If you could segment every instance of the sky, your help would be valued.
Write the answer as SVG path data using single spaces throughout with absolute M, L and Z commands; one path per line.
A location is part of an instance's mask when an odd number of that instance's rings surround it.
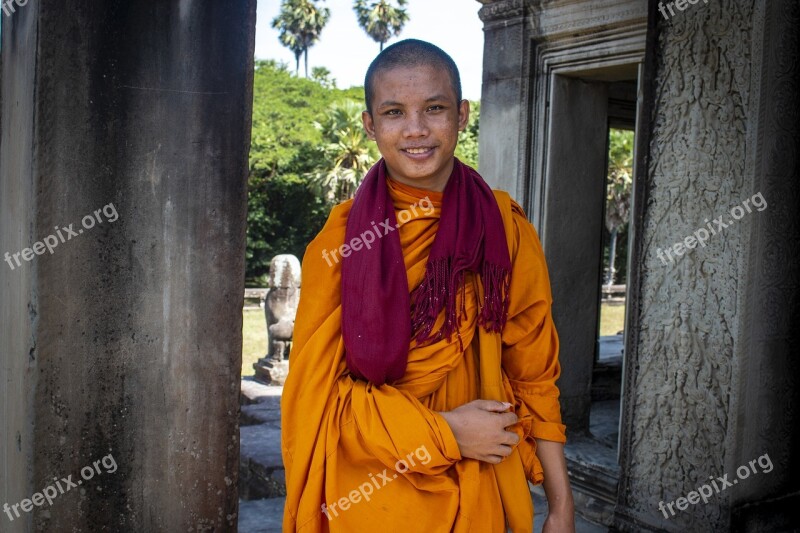
M 431 42 L 446 51 L 455 61 L 461 73 L 463 97 L 472 100 L 479 100 L 481 93 L 483 42 L 482 24 L 477 13 L 482 5 L 475 0 L 409 0 L 407 6 L 409 19 L 399 36 L 389 40 L 387 45 L 405 38 L 416 38 Z M 330 70 L 340 89 L 363 84 L 364 75 L 370 63 L 379 52 L 379 44 L 368 37 L 358 24 L 352 6 L 354 0 L 325 0 L 320 2 L 331 10 L 330 20 L 323 30 L 320 41 L 309 50 L 309 73 L 314 66 L 323 66 Z M 279 43 L 277 30 L 272 29 L 271 22 L 278 15 L 281 0 L 258 0 L 257 11 L 255 57 L 259 59 L 274 59 L 286 62 L 293 71 L 295 63 L 293 54 Z M 301 57 L 300 70 L 302 76 L 303 62 Z

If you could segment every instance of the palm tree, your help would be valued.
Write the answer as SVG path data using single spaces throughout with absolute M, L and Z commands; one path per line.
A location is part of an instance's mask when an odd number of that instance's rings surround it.
M 606 276 L 607 285 L 614 285 L 616 271 L 615 267 L 617 236 L 620 230 L 627 226 L 630 209 L 633 167 L 633 131 L 621 130 L 612 128 L 609 132 L 609 143 L 606 208 L 605 224 L 610 233 L 609 265 Z
M 329 164 L 309 176 L 324 191 L 330 201 L 341 202 L 353 196 L 358 186 L 368 171 L 378 158 L 377 147 L 367 136 L 361 121 L 362 104 L 353 100 L 345 100 L 333 104 L 322 123 L 314 123 L 321 133 L 325 144 L 322 149 L 325 159 Z
M 404 25 L 408 20 L 408 15 L 404 7 L 408 0 L 397 0 L 397 8 L 389 0 L 356 0 L 354 4 L 354 11 L 356 12 L 359 24 L 371 38 L 380 44 L 380 50 L 382 51 L 386 42 L 393 36 L 399 35 Z
M 295 75 L 299 75 L 299 64 L 300 58 L 303 54 L 304 51 L 301 43 L 297 35 L 291 32 L 288 25 L 285 26 L 281 25 L 279 39 L 281 43 L 292 51 L 295 57 L 296 65 Z M 273 21 L 273 27 L 275 27 L 279 19 L 284 13 L 282 12 L 280 16 Z M 284 24 L 282 20 L 280 24 Z
M 272 21 L 272 27 L 280 31 L 279 38 L 282 44 L 288 48 L 294 53 L 296 61 L 296 73 L 299 72 L 299 58 L 303 54 L 305 65 L 305 76 L 308 77 L 308 49 L 318 41 L 322 30 L 330 18 L 330 8 L 317 6 L 315 0 L 282 0 L 280 14 Z

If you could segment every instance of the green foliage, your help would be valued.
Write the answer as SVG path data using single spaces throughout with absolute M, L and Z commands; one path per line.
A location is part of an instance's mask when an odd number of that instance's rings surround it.
M 480 101 L 470 101 L 470 115 L 468 124 L 464 131 L 459 132 L 458 143 L 455 152 L 455 156 L 464 163 L 476 169 L 478 168 L 478 141 L 479 125 L 480 105 Z
M 330 8 L 317 6 L 315 0 L 282 0 L 280 14 L 272 22 L 273 28 L 278 29 L 280 42 L 294 53 L 296 62 L 296 74 L 299 69 L 299 59 L 302 54 L 305 58 L 305 76 L 308 77 L 308 51 L 319 39 L 322 30 L 330 18 Z
M 326 88 L 314 81 L 295 77 L 289 71 L 286 65 L 272 61 L 258 60 L 256 64 L 254 76 L 252 134 L 250 157 L 250 171 L 274 175 L 287 172 L 302 175 L 315 169 L 318 165 L 316 149 L 322 142 L 322 135 L 314 126 L 315 121 L 320 120 L 334 102 L 344 99 L 363 101 L 364 95 L 363 88 L 356 87 L 345 90 Z
M 330 201 L 340 202 L 352 197 L 368 171 L 380 156 L 375 143 L 369 139 L 363 127 L 361 116 L 364 106 L 359 102 L 352 100 L 343 100 L 332 105 L 322 122 L 315 123 L 316 128 L 322 133 L 323 143 L 320 149 L 323 163 L 312 175 L 312 179 L 320 188 Z
M 610 284 L 618 282 L 624 283 L 627 276 L 627 229 L 630 212 L 631 201 L 633 166 L 633 152 L 634 132 L 630 130 L 624 130 L 611 128 L 609 132 L 609 139 L 605 219 L 606 232 L 605 239 L 608 244 L 604 250 L 604 261 L 607 266 L 606 273 L 606 283 Z M 615 265 L 609 265 L 612 260 Z
M 248 220 L 246 266 L 246 275 L 249 283 L 260 284 L 255 280 L 267 274 L 271 257 L 281 253 L 291 253 L 301 258 L 307 245 L 323 225 L 331 207 L 327 199 L 319 194 L 307 176 L 326 164 L 325 155 L 318 148 L 324 144 L 322 133 L 314 124 L 323 120 L 332 104 L 341 100 L 364 101 L 363 88 L 357 87 L 345 90 L 327 88 L 314 81 L 293 76 L 286 65 L 272 61 L 257 61 L 254 76 L 253 114 L 248 203 Z
M 379 44 L 381 52 L 386 42 L 393 36 L 398 36 L 409 17 L 405 8 L 408 0 L 397 0 L 397 8 L 389 0 L 355 0 L 354 7 L 359 24 L 369 36 Z
M 311 79 L 315 81 L 321 85 L 326 88 L 336 88 L 336 80 L 332 76 L 332 74 L 330 70 L 324 67 L 313 67 L 311 71 Z
M 248 203 L 249 203 L 246 260 L 246 277 L 251 280 L 258 279 L 256 285 L 265 286 L 265 277 L 268 272 L 271 259 L 278 254 L 290 253 L 302 259 L 306 247 L 323 225 L 327 217 L 330 207 L 316 195 L 305 180 L 294 174 L 283 174 L 269 178 L 257 175 L 251 175 L 249 184 Z
M 611 128 L 609 132 L 609 141 L 607 191 L 606 216 L 606 227 L 610 232 L 621 228 L 627 224 L 630 208 L 630 199 L 632 186 L 633 162 L 633 148 L 634 132 L 630 130 L 624 130 Z

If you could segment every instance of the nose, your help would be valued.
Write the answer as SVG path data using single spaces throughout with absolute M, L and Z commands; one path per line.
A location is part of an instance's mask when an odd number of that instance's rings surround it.
M 404 137 L 423 137 L 429 135 L 429 129 L 427 125 L 426 118 L 423 112 L 412 112 L 407 115 L 407 119 L 404 132 Z

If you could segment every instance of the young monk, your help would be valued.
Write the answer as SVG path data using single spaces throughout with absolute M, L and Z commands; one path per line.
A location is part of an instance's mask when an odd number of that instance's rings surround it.
M 551 314 L 551 294 L 544 255 L 536 234 L 521 208 L 504 192 L 491 190 L 478 173 L 454 157 L 459 132 L 468 125 L 469 102 L 462 99 L 459 73 L 452 59 L 440 49 L 424 41 L 404 40 L 386 48 L 371 64 L 365 79 L 366 109 L 362 116 L 365 130 L 384 156 L 367 174 L 354 199 L 334 207 L 322 231 L 307 248 L 302 267 L 303 289 L 296 320 L 290 366 L 282 397 L 282 448 L 287 490 L 283 531 L 402 532 L 532 532 L 533 512 L 528 482 L 543 483 L 549 506 L 544 532 L 574 532 L 573 504 L 563 452 L 565 438 L 555 381 L 559 377 L 558 340 Z

